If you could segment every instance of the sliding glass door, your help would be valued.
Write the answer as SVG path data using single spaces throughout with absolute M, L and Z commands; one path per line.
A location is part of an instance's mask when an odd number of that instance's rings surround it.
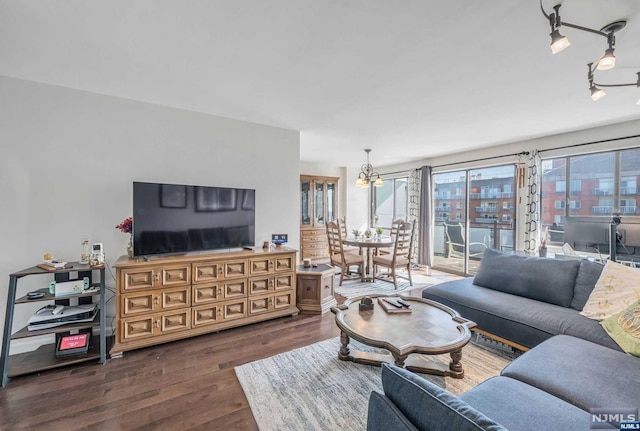
M 515 217 L 515 165 L 507 165 L 494 167 L 433 174 L 434 192 L 434 256 L 433 267 L 464 274 L 475 274 L 484 251 L 489 248 L 510 252 L 514 247 Z

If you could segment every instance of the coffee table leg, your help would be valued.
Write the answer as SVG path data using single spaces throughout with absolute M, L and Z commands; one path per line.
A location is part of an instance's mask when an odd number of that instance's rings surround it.
M 348 347 L 349 341 L 350 340 L 347 334 L 342 331 L 341 330 L 340 339 L 341 345 L 339 350 L 339 354 L 338 356 L 340 360 L 350 360 L 349 353 L 350 355 L 350 351 Z
M 409 355 L 399 356 L 394 355 L 395 365 L 401 368 L 404 368 L 405 366 L 405 361 Z
M 449 366 L 450 370 L 456 374 L 456 377 L 461 378 L 464 374 L 461 362 L 462 354 L 462 349 L 456 351 L 450 352 L 451 360 Z

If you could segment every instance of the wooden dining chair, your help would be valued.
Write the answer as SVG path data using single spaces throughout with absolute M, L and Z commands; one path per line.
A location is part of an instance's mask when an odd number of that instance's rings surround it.
M 344 251 L 343 240 L 340 230 L 340 225 L 336 222 L 330 222 L 326 224 L 327 237 L 329 246 L 330 261 L 332 265 L 341 268 L 339 286 L 342 285 L 343 280 L 353 280 L 357 279 L 361 281 L 365 281 L 365 257 L 356 253 Z M 351 267 L 357 267 L 357 271 L 358 275 L 352 275 Z
M 398 230 L 398 226 L 402 223 L 404 223 L 404 220 L 400 219 L 398 219 L 394 221 L 393 220 L 391 228 L 390 233 L 391 238 L 395 238 L 396 235 Z M 378 254 L 383 255 L 387 254 L 391 254 L 393 251 L 393 247 L 385 247 L 383 248 L 379 248 L 376 250 Z
M 339 227 L 340 233 L 343 240 L 347 238 L 348 233 L 347 232 L 346 224 L 344 220 L 345 219 L 341 219 L 337 218 L 336 221 Z M 356 252 L 360 254 L 362 254 L 360 247 L 354 246 L 343 245 L 343 250 L 346 252 Z
M 415 229 L 415 220 L 412 222 L 406 222 L 402 221 L 398 224 L 394 242 L 393 251 L 389 254 L 373 256 L 373 274 L 375 279 L 393 283 L 395 289 L 397 289 L 397 279 L 400 278 L 408 279 L 410 286 L 412 286 L 411 270 L 411 266 L 413 243 L 413 237 Z M 398 274 L 397 269 L 403 269 L 407 271 L 407 277 Z M 378 271 L 379 267 L 387 268 L 388 271 L 380 273 Z

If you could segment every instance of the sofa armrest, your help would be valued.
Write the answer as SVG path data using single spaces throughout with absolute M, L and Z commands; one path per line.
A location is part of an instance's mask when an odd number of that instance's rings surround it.
M 412 424 L 421 430 L 443 430 L 447 429 L 461 431 L 507 431 L 504 427 L 497 423 L 447 391 L 404 369 L 388 364 L 382 364 L 382 382 L 385 395 Z
M 416 427 L 412 424 L 388 398 L 376 392 L 372 392 L 369 398 L 367 422 L 367 431 L 387 431 L 391 430 L 404 431 L 418 431 Z

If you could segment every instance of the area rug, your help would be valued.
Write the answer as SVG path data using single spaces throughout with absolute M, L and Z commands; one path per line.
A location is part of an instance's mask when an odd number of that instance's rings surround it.
M 344 361 L 337 359 L 340 338 L 336 337 L 315 344 L 237 367 L 235 371 L 246 396 L 260 430 L 365 430 L 369 395 L 373 391 L 383 393 L 380 378 L 381 368 Z M 421 376 L 456 395 L 465 392 L 490 377 L 495 376 L 514 358 L 511 354 L 471 343 L 463 349 L 462 363 L 465 371 L 465 378 L 459 379 L 421 374 Z M 379 351 L 351 340 L 350 347 L 362 350 Z M 449 355 L 428 357 L 432 360 L 448 364 Z
M 393 284 L 388 282 L 377 280 L 374 282 L 361 282 L 357 280 L 344 280 L 342 286 L 339 286 L 340 275 L 336 275 L 334 281 L 334 292 L 347 298 L 351 298 L 378 293 L 391 294 L 396 293 L 400 293 L 415 289 L 423 289 L 430 286 L 441 283 L 446 280 L 444 280 L 428 276 L 418 275 L 412 275 L 413 286 L 410 285 L 408 280 L 402 279 L 398 279 L 398 287 L 396 290 Z

